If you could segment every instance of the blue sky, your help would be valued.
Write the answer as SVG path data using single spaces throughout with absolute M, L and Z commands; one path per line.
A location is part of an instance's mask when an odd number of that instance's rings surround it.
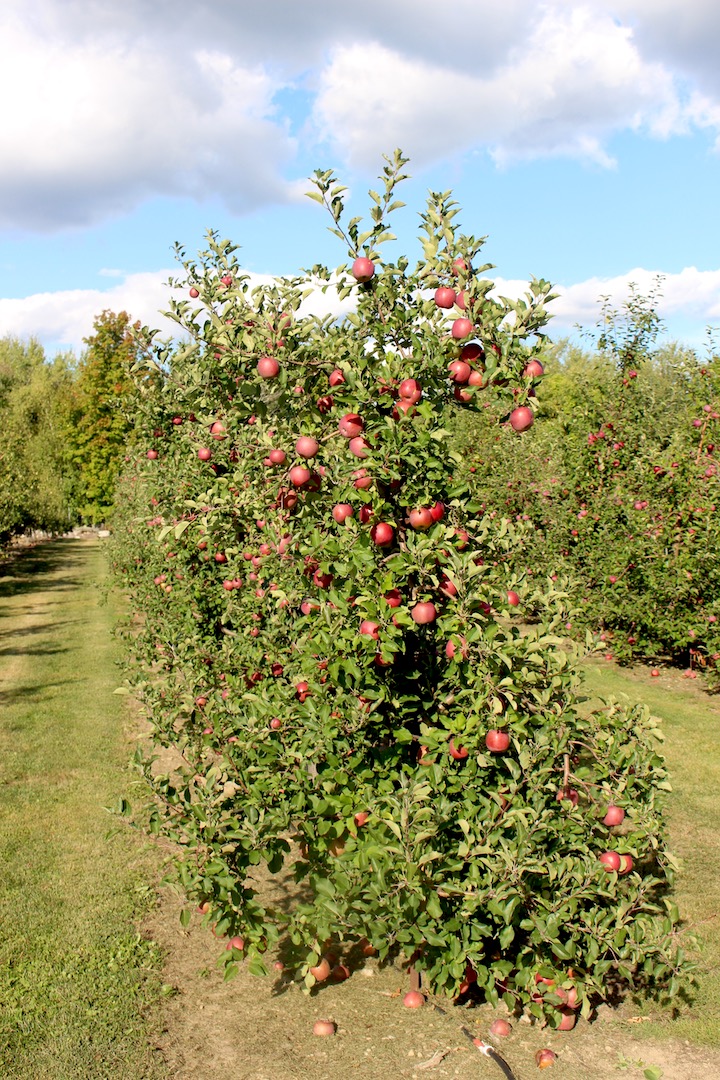
M 0 334 L 39 337 L 49 350 L 81 347 L 96 314 L 108 307 L 161 327 L 175 240 L 194 252 L 210 226 L 241 245 L 241 262 L 250 273 L 277 275 L 319 262 L 342 263 L 347 253 L 327 232 L 322 210 L 301 195 L 314 168 L 333 168 L 350 187 L 357 214 L 386 154 L 399 145 L 411 158 L 404 210 L 395 222 L 402 246 L 414 256 L 416 221 L 428 188 L 455 192 L 464 231 L 487 236 L 486 256 L 509 293 L 534 274 L 560 286 L 550 333 L 557 337 L 595 321 L 601 294 L 623 303 L 629 279 L 648 290 L 657 274 L 664 274 L 662 310 L 669 336 L 702 348 L 707 326 L 720 326 L 720 7 L 715 0 L 546 0 L 457 0 L 445 8 L 428 0 L 367 0 L 357 8 L 319 0 L 267 0 L 261 5 L 240 0 L 126 0 L 122 7 L 85 0 L 5 0 L 0 13 L 0 91 L 13 105 L 0 120 Z

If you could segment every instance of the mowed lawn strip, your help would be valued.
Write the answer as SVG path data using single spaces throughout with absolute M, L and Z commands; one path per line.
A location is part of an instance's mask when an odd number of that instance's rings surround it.
M 153 858 L 135 835 L 117 827 L 104 807 L 115 804 L 128 782 L 129 751 L 125 729 L 125 699 L 112 694 L 119 680 L 112 628 L 117 612 L 103 601 L 104 556 L 99 541 L 67 539 L 42 545 L 5 566 L 0 577 L 0 939 L 0 1076 L 18 1078 L 133 1080 L 167 1075 L 149 1047 L 161 972 L 159 951 L 137 932 L 136 924 L 152 895 Z
M 720 1046 L 720 796 L 720 699 L 700 692 L 696 684 L 682 679 L 677 673 L 663 673 L 659 679 L 652 678 L 646 669 L 625 670 L 589 663 L 585 669 L 589 693 L 619 697 L 624 693 L 634 701 L 644 701 L 661 721 L 665 739 L 663 748 L 673 789 L 668 801 L 669 825 L 672 850 L 682 860 L 675 895 L 683 919 L 700 938 L 701 948 L 697 960 L 699 981 L 690 1006 L 679 1005 L 677 1016 L 648 1004 L 643 1010 L 653 1021 L 637 1025 L 636 1035 L 643 1037 L 669 1035 L 703 1045 Z

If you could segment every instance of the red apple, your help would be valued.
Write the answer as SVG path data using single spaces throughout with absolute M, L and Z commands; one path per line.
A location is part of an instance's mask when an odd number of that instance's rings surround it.
M 410 613 L 414 622 L 419 625 L 426 625 L 434 622 L 437 617 L 437 611 L 434 604 L 430 602 L 418 602 L 412 608 Z
M 485 739 L 487 749 L 495 753 L 500 753 L 506 751 L 510 744 L 510 738 L 508 733 L 503 730 L 492 729 L 487 732 Z
M 209 461 L 212 457 L 212 452 L 210 448 L 202 447 L 198 450 L 197 455 L 198 459 L 202 461 Z
M 403 998 L 403 1005 L 407 1008 L 415 1009 L 422 1007 L 425 1003 L 425 999 L 422 993 L 418 991 L 408 991 Z
M 361 811 L 354 814 L 354 819 L 355 823 L 358 828 L 362 827 L 367 821 L 369 818 L 369 812 L 365 811 Z
M 411 510 L 408 516 L 409 522 L 413 529 L 420 530 L 428 529 L 433 523 L 432 511 L 428 508 L 422 507 Z
M 444 309 L 451 309 L 455 303 L 456 297 L 455 290 L 446 286 L 444 287 L 439 287 L 434 294 L 434 301 L 437 306 Z
M 550 1049 L 545 1048 L 537 1051 L 535 1055 L 535 1059 L 537 1067 L 543 1069 L 553 1066 L 557 1059 L 557 1055 Z
M 367 457 L 370 447 L 366 439 L 359 435 L 350 439 L 348 445 L 349 450 L 354 456 L 362 459 Z
M 445 504 L 441 501 L 436 501 L 430 509 L 430 513 L 433 521 L 436 522 L 440 521 L 444 517 L 445 511 Z
M 287 456 L 285 451 L 281 449 L 273 449 L 269 452 L 268 457 L 269 461 L 273 464 L 283 464 L 286 460 Z
M 622 808 L 613 804 L 610 804 L 607 809 L 605 816 L 602 820 L 603 824 L 609 827 L 613 827 L 621 824 L 625 817 L 625 810 Z
M 318 452 L 319 448 L 319 444 L 316 439 L 308 436 L 302 436 L 296 440 L 295 449 L 299 456 L 308 459 L 313 458 Z
M 373 482 L 372 477 L 365 468 L 354 471 L 352 475 L 354 487 L 359 490 L 366 490 L 370 488 Z
M 227 437 L 225 424 L 220 421 L 215 421 L 210 427 L 210 433 L 215 440 L 222 440 Z
M 372 540 L 377 546 L 382 547 L 389 546 L 394 541 L 394 529 L 389 523 L 381 522 L 377 522 L 371 529 L 370 535 Z
M 384 594 L 384 598 L 390 608 L 395 608 L 400 606 L 402 601 L 402 597 L 398 589 L 392 589 Z
M 527 406 L 519 406 L 510 413 L 509 421 L 511 426 L 515 431 L 520 432 L 527 430 L 531 427 L 534 421 L 534 415 L 531 409 Z
M 518 593 L 512 590 L 507 592 L 507 601 L 509 606 L 515 607 L 519 605 L 520 601 L 520 597 Z
M 618 871 L 619 875 L 623 876 L 631 872 L 634 865 L 632 857 L 624 854 L 620 858 L 620 865 Z
M 152 448 L 148 450 L 146 455 L 149 460 L 154 460 L 158 458 L 158 451 Z
M 358 282 L 363 283 L 370 281 L 374 275 L 375 271 L 375 265 L 371 260 L 365 257 L 357 257 L 352 264 L 352 274 Z
M 303 486 L 308 483 L 311 477 L 311 472 L 306 466 L 295 466 L 288 472 L 288 477 L 290 481 L 294 486 L 299 487 Z
M 448 369 L 451 380 L 457 384 L 463 384 L 467 383 L 471 373 L 470 365 L 462 360 L 455 359 L 448 365 Z
M 614 871 L 615 872 L 619 871 L 621 864 L 621 856 L 615 851 L 605 851 L 599 858 L 600 863 L 603 865 L 608 872 Z
M 329 374 L 328 381 L 330 387 L 335 387 L 345 383 L 345 377 L 343 372 L 339 369 L 335 369 Z
M 336 1030 L 336 1026 L 333 1021 L 324 1019 L 316 1020 L 313 1026 L 313 1034 L 317 1036 L 329 1036 L 335 1034 Z
M 332 515 L 334 519 L 338 524 L 342 524 L 349 518 L 353 517 L 354 511 L 351 504 L 344 503 L 340 503 L 333 506 Z
M 258 361 L 257 368 L 258 374 L 263 378 L 268 379 L 276 377 L 280 370 L 280 366 L 278 362 L 275 358 L 268 356 L 264 356 Z
M 557 792 L 556 799 L 558 802 L 565 801 L 570 801 L 573 807 L 577 807 L 579 800 L 579 793 L 574 789 L 567 787 Z
M 496 1037 L 506 1037 L 510 1035 L 512 1031 L 511 1025 L 505 1019 L 496 1019 L 489 1028 L 490 1034 Z
M 189 289 L 189 293 L 190 297 L 194 299 L 199 297 L 199 291 L 196 287 L 192 287 Z
M 358 414 L 354 413 L 346 413 L 340 420 L 338 424 L 339 433 L 344 437 L 350 440 L 360 435 L 364 428 L 364 422 Z
M 323 957 L 316 966 L 309 968 L 309 973 L 314 977 L 317 982 L 325 982 L 330 975 L 331 969 L 328 959 Z
M 469 651 L 466 639 L 462 636 L 458 635 L 456 639 L 452 639 L 448 641 L 445 647 L 446 656 L 451 660 L 459 654 L 460 659 L 466 660 L 469 655 Z
M 398 389 L 398 394 L 399 398 L 411 404 L 415 404 L 422 398 L 422 389 L 417 381 L 413 378 L 409 378 L 402 381 Z
M 364 620 L 360 623 L 359 632 L 362 636 L 367 636 L 375 640 L 379 639 L 379 625 L 371 620 Z
M 452 337 L 456 340 L 460 340 L 469 337 L 473 331 L 473 326 L 471 320 L 465 317 L 461 317 L 453 321 L 451 331 Z
M 448 748 L 451 757 L 455 760 L 463 760 L 468 757 L 469 752 L 465 746 L 457 746 L 455 743 L 454 737 L 452 737 L 449 742 Z
M 530 360 L 523 370 L 523 376 L 526 378 L 538 378 L 544 374 L 544 370 L 542 364 L 536 360 Z

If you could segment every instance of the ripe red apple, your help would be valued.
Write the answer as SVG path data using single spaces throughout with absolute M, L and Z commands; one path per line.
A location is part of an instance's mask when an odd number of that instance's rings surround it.
M 538 378 L 544 374 L 544 369 L 541 363 L 535 359 L 528 362 L 523 370 L 523 376 L 526 378 Z
M 534 415 L 531 409 L 527 406 L 519 406 L 510 413 L 509 421 L 511 426 L 515 431 L 520 432 L 527 430 L 531 427 L 534 421 Z
M 375 640 L 379 639 L 379 625 L 371 620 L 364 620 L 360 623 L 359 632 L 362 636 L 367 636 Z
M 364 422 L 360 416 L 356 413 L 346 413 L 340 420 L 338 424 L 338 431 L 344 437 L 350 440 L 360 435 L 364 428 Z
M 659 677 L 660 673 L 658 669 L 652 669 L 650 675 L 651 673 L 651 677 L 656 678 L 654 677 Z
M 438 522 L 444 517 L 445 511 L 445 504 L 441 501 L 436 501 L 430 509 L 430 512 L 433 522 Z
M 557 1025 L 556 1030 L 563 1031 L 569 1031 L 574 1028 L 578 1017 L 573 1009 L 563 1007 L 557 1011 L 561 1019 Z
M 215 440 L 222 440 L 227 437 L 225 424 L 220 421 L 215 421 L 210 427 L 210 433 Z
M 412 618 L 415 623 L 419 625 L 426 625 L 434 622 L 437 617 L 437 610 L 432 602 L 418 602 L 413 607 L 410 612 Z
M 512 590 L 507 592 L 507 601 L 509 606 L 515 607 L 519 605 L 520 601 L 520 597 L 518 593 Z
M 557 792 L 556 799 L 559 802 L 567 800 L 570 801 L 573 807 L 577 807 L 579 800 L 579 793 L 574 789 L 567 787 Z
M 237 936 L 232 936 L 226 945 L 226 950 L 237 949 L 235 950 L 242 951 L 244 948 L 244 938 Z
M 330 374 L 328 378 L 329 387 L 335 387 L 345 383 L 345 377 L 343 372 L 339 369 L 334 369 Z
M 322 982 L 326 981 L 330 974 L 331 968 L 327 958 L 323 957 L 316 966 L 309 968 L 309 973 L 315 978 L 317 982 Z
M 362 468 L 354 471 L 352 475 L 354 487 L 359 490 L 367 490 L 372 486 L 373 480 L 371 476 L 366 469 Z
M 605 816 L 602 820 L 603 824 L 609 827 L 620 825 L 623 821 L 625 817 L 625 810 L 622 808 L 613 804 L 610 804 L 607 809 Z
M 295 449 L 299 456 L 308 459 L 313 458 L 318 452 L 319 448 L 319 444 L 316 439 L 308 436 L 302 436 L 296 440 Z
M 198 459 L 202 461 L 209 461 L 212 457 L 212 452 L 210 448 L 202 447 L 198 450 L 197 455 Z
M 152 448 L 148 450 L 146 455 L 148 459 L 153 460 L 158 459 L 158 451 Z
M 464 361 L 457 359 L 450 362 L 448 369 L 451 380 L 457 384 L 463 384 L 467 383 L 471 373 L 470 365 Z
M 276 377 L 280 370 L 280 366 L 278 362 L 274 357 L 264 356 L 258 361 L 257 368 L 258 374 L 263 378 L 268 379 Z
M 512 1031 L 511 1025 L 505 1019 L 496 1019 L 489 1028 L 490 1034 L 496 1037 L 506 1037 L 510 1035 Z
M 357 257 L 352 264 L 352 274 L 358 282 L 363 283 L 370 281 L 374 275 L 375 271 L 375 265 L 371 260 L 365 257 Z
M 311 472 L 306 466 L 295 466 L 288 472 L 288 477 L 290 481 L 294 486 L 299 487 L 303 486 L 308 483 L 311 477 Z
M 452 337 L 456 340 L 460 340 L 469 337 L 473 331 L 473 325 L 470 319 L 462 317 L 453 321 L 451 331 Z
M 458 655 L 465 661 L 469 655 L 469 651 L 466 639 L 462 636 L 458 635 L 456 639 L 451 639 L 446 643 L 445 650 L 446 656 L 451 660 Z
M 359 435 L 350 439 L 348 445 L 349 450 L 354 456 L 362 459 L 368 456 L 370 447 L 366 439 Z
M 425 1003 L 425 997 L 418 991 L 408 991 L 403 998 L 403 1005 L 407 1008 L 415 1009 L 422 1007 Z
M 402 601 L 402 597 L 398 589 L 392 589 L 384 594 L 384 598 L 390 608 L 395 608 L 400 606 Z
M 620 865 L 618 871 L 619 875 L 623 876 L 631 872 L 634 865 L 632 857 L 624 854 L 620 858 Z
M 485 739 L 487 749 L 495 753 L 500 753 L 506 751 L 510 744 L 510 738 L 508 733 L 503 730 L 492 729 L 487 732 Z
M 419 383 L 413 378 L 409 378 L 402 381 L 398 388 L 398 394 L 399 398 L 411 404 L 415 404 L 420 401 L 422 394 L 422 389 Z
M 313 1034 L 317 1036 L 329 1036 L 335 1034 L 336 1030 L 336 1026 L 333 1021 L 324 1019 L 316 1020 L 313 1026 Z
M 449 740 L 448 749 L 451 757 L 455 760 L 463 760 L 468 757 L 469 752 L 465 746 L 457 746 L 455 743 L 454 736 Z
M 451 309 L 455 303 L 456 297 L 455 289 L 445 286 L 441 286 L 436 291 L 434 295 L 435 304 L 439 307 L 445 309 Z
M 599 858 L 600 863 L 603 865 L 608 872 L 615 871 L 615 872 L 619 871 L 621 864 L 621 856 L 615 851 L 605 851 Z
M 362 827 L 367 821 L 370 815 L 368 811 L 361 811 L 354 814 L 354 819 L 355 823 L 358 828 Z
M 349 518 L 353 517 L 354 513 L 352 505 L 347 503 L 340 503 L 333 506 L 332 515 L 334 519 L 338 524 L 342 524 Z
M 537 1051 L 535 1055 L 535 1059 L 537 1067 L 543 1069 L 553 1066 L 557 1059 L 557 1055 L 550 1049 L 545 1048 Z
M 389 546 L 394 541 L 394 529 L 389 523 L 381 522 L 377 522 L 371 529 L 370 535 L 373 542 L 377 546 L 382 547 Z
M 459 256 L 460 257 L 455 258 L 451 267 L 453 275 L 457 275 L 463 271 L 466 271 L 468 268 L 467 264 L 464 258 Z
M 410 525 L 417 530 L 424 530 L 429 528 L 433 523 L 432 511 L 428 508 L 422 507 L 411 510 L 408 516 Z
M 194 299 L 199 297 L 199 291 L 196 287 L 192 287 L 189 289 L 189 293 L 190 297 Z
M 268 458 L 271 463 L 276 465 L 283 464 L 286 460 L 287 456 L 284 450 L 275 448 L 271 450 L 268 455 Z

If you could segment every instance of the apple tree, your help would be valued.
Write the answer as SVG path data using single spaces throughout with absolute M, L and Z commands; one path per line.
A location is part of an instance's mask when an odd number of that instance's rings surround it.
M 396 152 L 370 196 L 369 221 L 346 217 L 345 190 L 331 172 L 316 172 L 312 197 L 325 208 L 349 260 L 333 271 L 319 264 L 289 280 L 258 286 L 242 273 L 234 246 L 213 234 L 195 259 L 178 250 L 182 270 L 170 308 L 183 337 L 165 344 L 146 328 L 138 338 L 136 454 L 126 477 L 114 559 L 138 613 L 127 635 L 132 654 L 131 683 L 150 716 L 154 749 L 137 757 L 153 792 L 147 827 L 175 842 L 178 881 L 226 943 L 223 958 L 228 976 L 244 958 L 258 974 L 267 970 L 267 953 L 279 946 L 289 973 L 310 988 L 330 975 L 326 952 L 358 945 L 414 966 L 434 992 L 478 994 L 564 1026 L 618 983 L 678 989 L 684 966 L 669 889 L 675 865 L 666 847 L 661 805 L 667 782 L 654 721 L 642 707 L 590 707 L 562 637 L 570 600 L 551 580 L 516 573 L 513 552 L 526 538 L 521 525 L 481 511 L 446 426 L 455 410 L 469 410 L 522 436 L 532 426 L 537 355 L 543 347 L 550 285 L 535 279 L 518 301 L 497 296 L 477 238 L 460 233 L 450 193 L 430 193 L 421 221 L 419 262 L 385 256 L 406 160 Z M 308 296 L 324 292 L 330 315 L 307 315 Z M 521 623 L 526 604 L 544 615 L 532 629 Z

